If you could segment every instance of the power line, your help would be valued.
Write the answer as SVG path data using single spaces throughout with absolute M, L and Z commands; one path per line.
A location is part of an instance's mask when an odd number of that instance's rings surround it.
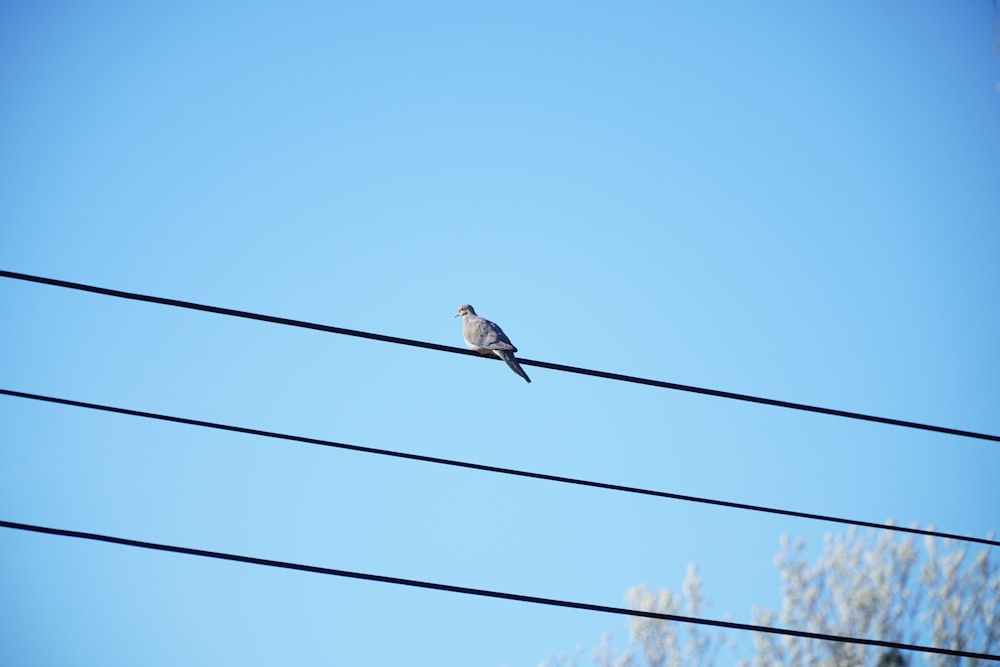
M 481 357 L 478 353 L 461 348 L 280 317 L 168 298 L 146 295 L 51 278 L 9 271 L 0 270 L 0 277 L 8 278 L 138 301 L 284 325 L 439 351 Z M 1000 442 L 1000 436 L 947 427 L 804 404 L 627 375 L 523 358 L 519 357 L 519 363 L 558 371 L 662 388 L 827 415 L 972 438 Z
M 468 595 L 628 616 L 712 626 L 743 631 L 757 632 L 844 643 L 858 644 L 984 660 L 1000 660 L 999 655 L 873 639 L 850 637 L 702 618 L 571 601 L 490 590 L 309 565 L 143 541 L 86 532 L 68 530 L 0 520 L 0 527 L 30 532 L 95 541 L 139 548 L 291 570 Z
M 461 468 L 559 483 L 731 508 L 750 511 L 851 525 L 996 546 L 1000 546 L 1000 541 L 985 538 L 964 536 L 930 530 L 835 517 L 831 516 L 700 497 L 644 488 L 515 469 L 371 447 L 194 419 L 23 392 L 0 388 L 0 394 L 21 398 L 155 420 L 302 443 Z

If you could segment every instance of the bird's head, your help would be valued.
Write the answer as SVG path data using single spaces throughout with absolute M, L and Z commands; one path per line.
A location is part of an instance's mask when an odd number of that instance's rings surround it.
M 456 317 L 468 315 L 475 315 L 475 312 L 472 306 L 467 304 L 459 306 L 457 313 L 455 316 Z

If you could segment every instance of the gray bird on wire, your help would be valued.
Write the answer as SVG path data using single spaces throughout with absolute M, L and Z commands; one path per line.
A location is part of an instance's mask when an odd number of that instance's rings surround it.
M 464 321 L 463 330 L 463 336 L 468 347 L 482 355 L 495 355 L 501 359 L 518 375 L 530 383 L 530 379 L 514 357 L 517 349 L 498 325 L 477 315 L 475 311 L 471 305 L 465 304 L 460 306 L 455 317 L 462 316 Z

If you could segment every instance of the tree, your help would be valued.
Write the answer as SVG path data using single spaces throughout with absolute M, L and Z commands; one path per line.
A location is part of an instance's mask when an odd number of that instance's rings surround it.
M 991 654 L 1000 644 L 1000 568 L 987 548 L 972 556 L 968 543 L 929 537 L 922 540 L 922 552 L 915 539 L 884 530 L 860 533 L 853 528 L 845 533 L 826 535 L 822 554 L 813 562 L 806 561 L 804 541 L 783 538 L 775 561 L 781 580 L 782 605 L 780 613 L 754 607 L 753 623 L 829 634 L 923 644 Z M 628 622 L 630 649 L 616 654 L 607 635 L 592 662 L 603 667 L 712 667 L 721 649 L 740 645 L 725 633 L 705 631 L 703 627 L 632 616 Z M 917 665 L 977 667 L 988 663 L 932 654 L 907 654 L 875 647 L 755 632 L 751 659 L 739 663 L 751 667 L 897 667 Z M 696 566 L 690 565 L 680 594 L 665 589 L 655 593 L 640 585 L 629 590 L 625 598 L 632 609 L 700 617 L 706 604 Z M 542 667 L 576 667 L 578 655 L 550 659 Z

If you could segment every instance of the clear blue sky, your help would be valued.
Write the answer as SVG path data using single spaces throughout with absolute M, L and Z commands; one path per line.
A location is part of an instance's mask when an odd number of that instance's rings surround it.
M 1000 214 L 1000 62 L 990 1 L 523 3 L 41 2 L 4 2 L 0 16 L 0 268 L 452 345 L 462 345 L 457 306 L 466 302 L 503 326 L 524 357 L 1000 434 Z M 530 386 L 499 363 L 0 280 L 0 387 L 411 452 L 874 521 L 891 518 L 979 536 L 1000 527 L 1000 446 L 987 443 L 527 368 Z M 688 562 L 699 563 L 713 614 L 749 622 L 751 604 L 777 605 L 779 582 L 771 563 L 781 534 L 803 536 L 813 546 L 835 526 L 455 470 L 0 397 L 0 518 L 274 559 L 612 605 L 635 583 L 678 589 Z M 603 629 L 624 640 L 624 619 L 0 530 L 0 662 L 9 665 L 537 665 L 547 654 L 598 643 Z

